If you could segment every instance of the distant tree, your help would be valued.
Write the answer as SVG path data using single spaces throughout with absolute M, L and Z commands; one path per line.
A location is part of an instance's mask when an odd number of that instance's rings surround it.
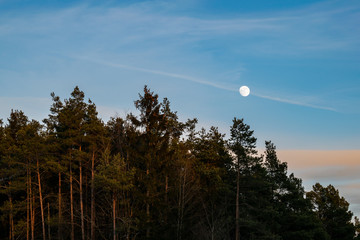
M 324 187 L 321 184 L 317 183 L 313 186 L 313 190 L 306 194 L 307 198 L 312 202 L 314 211 L 315 211 L 325 227 L 327 232 L 330 236 L 332 240 L 349 240 L 354 238 L 355 234 L 355 228 L 352 222 L 351 222 L 353 214 L 349 209 L 349 203 L 344 199 L 346 198 L 340 196 L 338 191 L 335 187 L 331 185 Z

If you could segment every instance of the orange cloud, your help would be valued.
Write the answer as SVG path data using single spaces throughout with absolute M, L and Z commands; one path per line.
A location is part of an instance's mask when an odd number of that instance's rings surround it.
M 360 216 L 360 197 L 359 193 L 360 187 L 360 150 L 327 150 L 329 151 L 321 150 L 278 150 L 277 154 L 280 161 L 288 163 L 288 172 L 293 174 L 303 180 L 304 186 L 307 191 L 311 190 L 313 185 L 318 182 L 324 186 L 331 184 L 335 186 L 339 191 L 341 196 L 344 196 L 346 200 L 350 203 L 350 210 L 353 211 L 356 216 Z
M 360 150 L 306 150 L 278 150 L 277 152 L 279 159 L 283 162 L 287 162 L 290 169 L 302 169 L 306 168 L 339 166 L 350 167 L 360 166 Z

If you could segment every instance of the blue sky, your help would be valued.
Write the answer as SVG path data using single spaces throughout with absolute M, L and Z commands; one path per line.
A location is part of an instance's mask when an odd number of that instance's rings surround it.
M 50 95 L 52 91 L 66 99 L 77 84 L 96 104 L 100 115 L 105 121 L 115 115 L 123 116 L 134 110 L 133 102 L 146 84 L 161 97 L 168 97 L 181 120 L 197 117 L 201 127 L 218 126 L 222 132 L 228 133 L 233 117 L 244 118 L 254 131 L 261 149 L 265 140 L 272 140 L 280 150 L 298 150 L 339 151 L 360 150 L 360 2 L 355 0 L 339 1 L 265 1 L 208 1 L 202 0 L 156 1 L 33 1 L 0 0 L 0 118 L 5 120 L 9 115 L 11 109 L 21 109 L 31 118 L 41 120 L 47 116 L 51 102 Z M 251 94 L 245 98 L 239 95 L 238 88 L 243 85 L 250 86 Z M 316 180 L 299 171 L 300 177 L 306 177 L 309 184 Z M 343 180 L 333 177 L 338 187 L 343 186 Z M 360 178 L 353 174 L 351 186 Z M 360 207 L 360 198 L 352 201 Z M 356 167 L 360 166 L 360 155 L 357 151 L 358 163 Z M 338 167 L 344 160 L 339 159 Z M 281 160 L 290 162 L 290 158 Z M 353 169 L 353 165 L 345 165 Z

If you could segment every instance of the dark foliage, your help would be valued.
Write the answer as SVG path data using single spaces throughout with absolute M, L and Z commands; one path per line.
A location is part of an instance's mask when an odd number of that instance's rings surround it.
M 96 105 L 91 100 L 85 101 L 85 95 L 77 86 L 69 98 L 64 100 L 52 93 L 53 102 L 49 116 L 42 124 L 36 121 L 30 121 L 22 111 L 12 111 L 6 123 L 0 122 L 0 239 L 84 239 L 178 239 L 243 239 L 294 240 L 353 239 L 359 231 L 359 221 L 355 217 L 355 225 L 351 222 L 352 214 L 348 209 L 349 205 L 333 186 L 323 187 L 317 183 L 312 191 L 306 194 L 300 179 L 287 172 L 287 164 L 277 158 L 275 144 L 267 141 L 264 155 L 257 154 L 255 133 L 242 119 L 234 118 L 229 141 L 216 127 L 196 131 L 197 119 L 180 122 L 175 111 L 171 111 L 169 99 L 162 100 L 145 85 L 144 91 L 134 103 L 140 115 L 130 114 L 124 118 L 112 118 L 106 125 L 97 115 Z

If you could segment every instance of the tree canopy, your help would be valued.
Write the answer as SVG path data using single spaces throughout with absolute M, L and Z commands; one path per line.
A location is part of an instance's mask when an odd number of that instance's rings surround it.
M 49 239 L 114 239 L 174 239 L 178 240 L 193 239 L 235 239 L 247 240 L 254 239 L 289 240 L 354 239 L 359 232 L 359 221 L 352 222 L 353 213 L 349 211 L 349 204 L 332 185 L 324 187 L 317 183 L 310 192 L 306 193 L 301 180 L 288 171 L 287 163 L 277 158 L 275 143 L 265 141 L 266 151 L 260 155 L 257 150 L 257 140 L 254 133 L 244 119 L 235 117 L 231 126 L 229 139 L 215 126 L 205 129 L 197 129 L 197 119 L 190 119 L 185 122 L 180 121 L 176 112 L 171 109 L 170 102 L 167 98 L 161 99 L 146 86 L 133 103 L 140 114 L 129 114 L 124 117 L 113 117 L 106 123 L 98 117 L 96 106 L 91 100 L 85 101 L 85 94 L 76 86 L 68 99 L 62 99 L 53 93 L 49 116 L 41 122 L 29 119 L 22 110 L 13 110 L 6 122 L 0 120 L 0 239 Z

